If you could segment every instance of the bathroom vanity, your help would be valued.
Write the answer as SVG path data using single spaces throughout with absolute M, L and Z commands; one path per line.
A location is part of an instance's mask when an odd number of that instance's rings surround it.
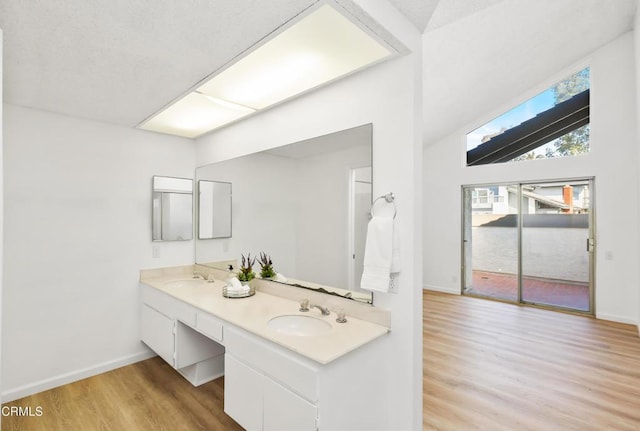
M 386 311 L 345 299 L 278 285 L 264 280 L 255 280 L 256 294 L 247 298 L 225 298 L 222 294 L 224 273 L 208 268 L 189 265 L 184 267 L 141 271 L 141 340 L 195 386 L 225 375 L 224 411 L 246 429 L 271 431 L 332 429 L 367 425 L 368 397 L 377 396 L 365 382 L 372 380 L 371 351 L 389 330 L 389 315 Z M 301 299 L 331 309 L 330 315 L 323 315 L 317 307 L 305 312 L 299 310 Z M 347 323 L 337 323 L 335 310 L 345 310 Z M 210 274 L 217 280 L 211 283 L 202 278 L 193 278 L 194 269 L 206 277 Z

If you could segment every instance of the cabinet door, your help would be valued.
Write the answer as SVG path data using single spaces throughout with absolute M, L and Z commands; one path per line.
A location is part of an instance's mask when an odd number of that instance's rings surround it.
M 264 431 L 317 431 L 317 407 L 274 381 L 265 377 L 264 380 L 263 411 Z
M 224 411 L 244 428 L 248 431 L 262 431 L 263 409 L 263 387 L 264 377 L 254 370 L 238 360 L 233 355 L 225 354 L 225 361 L 224 404 Z
M 172 366 L 174 366 L 174 322 L 173 320 L 143 303 L 141 317 L 141 340 L 163 359 Z

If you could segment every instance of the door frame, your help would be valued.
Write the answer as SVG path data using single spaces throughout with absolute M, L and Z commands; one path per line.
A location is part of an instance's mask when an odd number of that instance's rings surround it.
M 356 222 L 355 218 L 356 214 L 355 201 L 356 179 L 357 171 L 361 169 L 370 169 L 371 175 L 369 183 L 370 187 L 371 203 L 373 202 L 373 169 L 371 164 L 362 163 L 359 163 L 348 166 L 348 245 L 347 264 L 348 290 L 355 291 L 362 291 L 356 287 L 356 283 L 355 276 L 356 272 L 355 265 L 356 243 L 355 245 Z
M 595 224 L 596 218 L 596 188 L 594 176 L 584 176 L 580 177 L 543 179 L 527 181 L 523 180 L 465 184 L 461 185 L 461 240 L 460 293 L 464 295 L 504 302 L 519 304 L 585 315 L 595 315 L 596 311 L 595 296 L 595 281 L 596 251 L 597 245 Z M 588 216 L 588 240 L 590 245 L 589 252 L 589 266 L 588 270 L 589 282 L 589 310 L 581 310 L 565 307 L 522 300 L 522 270 L 523 266 L 522 259 L 522 221 L 523 217 L 522 208 L 522 185 L 570 182 L 584 181 L 589 183 L 590 202 Z M 468 273 L 467 262 L 468 254 L 472 249 L 472 242 L 468 245 L 466 219 L 468 208 L 465 192 L 473 188 L 493 186 L 506 186 L 513 185 L 518 187 L 517 203 L 517 301 L 480 295 L 472 293 L 466 293 L 465 288 L 467 284 Z M 473 263 L 470 259 L 471 269 L 473 269 Z

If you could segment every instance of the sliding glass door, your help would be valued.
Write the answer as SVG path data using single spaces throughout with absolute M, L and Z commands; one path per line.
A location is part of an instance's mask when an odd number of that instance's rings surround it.
M 590 265 L 593 243 L 590 227 L 591 209 L 591 185 L 589 180 L 528 184 L 521 185 L 522 204 L 522 301 L 532 303 L 572 309 L 586 312 L 590 311 Z
M 593 179 L 512 184 L 500 184 L 463 187 L 464 216 L 463 221 L 463 293 L 521 303 L 527 303 L 593 313 L 592 260 L 594 242 L 592 216 Z
M 517 185 L 485 185 L 464 188 L 464 269 L 464 293 L 490 297 L 511 301 L 518 301 L 518 203 L 513 190 L 517 190 Z

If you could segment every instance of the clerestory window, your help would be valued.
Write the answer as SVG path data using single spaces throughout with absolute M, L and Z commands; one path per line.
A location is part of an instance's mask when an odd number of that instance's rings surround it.
M 589 134 L 590 69 L 586 68 L 557 83 L 541 93 L 493 120 L 467 134 L 467 166 L 579 155 L 589 153 Z

